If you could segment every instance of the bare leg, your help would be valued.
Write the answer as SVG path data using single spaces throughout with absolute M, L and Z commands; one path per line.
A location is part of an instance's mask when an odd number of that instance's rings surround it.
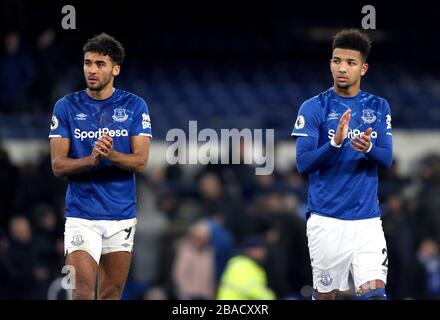
M 335 300 L 336 298 L 336 291 L 334 290 L 328 293 L 322 293 L 316 292 L 312 294 L 317 297 L 320 300 Z
M 107 300 L 117 300 L 121 298 L 122 291 L 129 271 L 131 260 L 131 253 L 122 251 L 118 252 L 114 252 L 102 255 L 100 262 L 98 274 L 98 299 Z
M 91 300 L 95 299 L 95 292 L 97 269 L 97 264 L 90 254 L 85 251 L 78 250 L 68 254 L 66 260 L 66 264 L 74 267 L 75 271 L 75 287 L 76 287 L 73 291 L 73 300 Z

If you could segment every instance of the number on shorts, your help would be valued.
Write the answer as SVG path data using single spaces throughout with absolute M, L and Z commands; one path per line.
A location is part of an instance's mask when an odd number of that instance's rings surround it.
M 385 254 L 385 258 L 382 264 L 383 266 L 388 267 L 388 259 L 387 250 L 388 249 L 384 248 L 383 247 L 382 254 Z
M 127 237 L 126 235 L 125 240 L 128 240 L 132 231 L 132 227 L 128 228 L 123 230 L 126 232 L 127 232 Z

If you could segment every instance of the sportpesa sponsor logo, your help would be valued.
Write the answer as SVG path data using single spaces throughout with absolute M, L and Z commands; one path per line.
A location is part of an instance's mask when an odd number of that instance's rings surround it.
M 105 133 L 111 137 L 119 137 L 123 136 L 124 137 L 128 136 L 128 131 L 125 129 L 120 130 L 120 129 L 115 130 L 111 130 L 107 128 L 100 128 L 99 130 L 95 131 L 82 131 L 78 128 L 74 130 L 74 136 L 76 139 L 80 139 L 82 141 L 87 138 L 93 139 L 97 139 L 102 136 L 103 133 Z
M 351 128 L 348 132 L 347 138 L 352 139 L 356 138 L 354 137 L 359 137 L 363 135 L 365 133 L 357 129 L 351 130 Z M 332 129 L 328 130 L 328 138 L 331 139 L 334 137 L 335 133 L 336 130 Z M 376 139 L 377 137 L 377 133 L 376 131 L 372 131 L 371 133 L 371 137 L 372 139 Z

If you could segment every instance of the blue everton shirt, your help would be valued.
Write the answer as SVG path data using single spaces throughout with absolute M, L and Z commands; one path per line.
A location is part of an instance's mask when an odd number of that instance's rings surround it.
M 298 116 L 292 134 L 297 137 L 297 163 L 300 173 L 309 173 L 308 213 L 313 212 L 322 215 L 347 220 L 354 220 L 371 218 L 380 216 L 377 193 L 378 187 L 377 165 L 390 167 L 392 158 L 392 135 L 390 107 L 386 100 L 371 94 L 361 91 L 355 97 L 344 97 L 338 96 L 331 87 L 324 92 L 304 102 L 298 112 Z M 335 134 L 340 118 L 347 109 L 352 109 L 348 135 L 341 148 L 337 148 L 329 143 Z M 371 134 L 372 150 L 367 153 L 358 152 L 350 147 L 350 140 L 362 134 L 370 127 L 374 130 Z M 311 146 L 314 142 L 316 147 L 314 151 L 302 153 L 298 156 L 299 149 L 305 144 Z
M 68 154 L 69 158 L 82 158 L 90 155 L 95 143 L 104 132 L 113 138 L 113 149 L 126 154 L 131 153 L 130 136 L 152 136 L 149 112 L 146 102 L 140 97 L 122 90 L 116 89 L 110 97 L 104 100 L 96 100 L 90 97 L 85 90 L 68 95 L 56 102 L 53 113 L 49 138 L 60 137 L 70 139 L 70 149 Z M 134 218 L 136 214 L 136 195 L 135 174 L 121 169 L 114 165 L 109 160 L 101 160 L 99 165 L 79 174 L 68 177 L 68 187 L 66 195 L 66 217 L 74 217 L 92 220 L 118 220 Z

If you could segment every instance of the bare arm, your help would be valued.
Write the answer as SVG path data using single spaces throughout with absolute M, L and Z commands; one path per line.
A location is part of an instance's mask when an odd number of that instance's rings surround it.
M 115 165 L 124 170 L 140 173 L 144 171 L 147 164 L 149 152 L 150 142 L 150 137 L 144 136 L 131 136 L 131 148 L 132 152 L 128 154 L 122 153 L 112 149 L 113 143 L 112 138 L 105 134 L 104 134 L 100 140 L 95 143 L 98 147 L 97 151 L 102 157 L 110 161 Z
M 52 169 L 54 175 L 58 177 L 65 176 L 75 175 L 80 173 L 98 164 L 100 159 L 100 155 L 98 153 L 96 148 L 94 148 L 90 156 L 74 159 L 68 157 L 68 153 L 70 148 L 70 139 L 66 138 L 61 138 L 57 137 L 55 138 L 51 138 L 50 142 L 50 146 Z

